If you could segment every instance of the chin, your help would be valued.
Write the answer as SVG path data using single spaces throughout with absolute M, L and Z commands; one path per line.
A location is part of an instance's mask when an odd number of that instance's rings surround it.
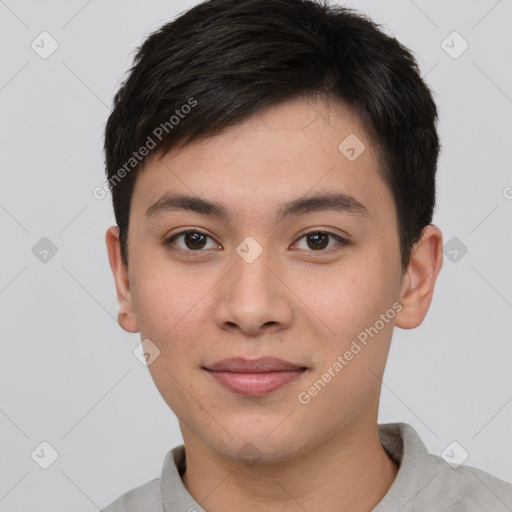
M 284 431 L 279 434 L 275 433 L 269 437 L 269 433 L 275 427 L 265 428 L 262 427 L 261 431 L 252 427 L 250 431 L 243 434 L 231 436 L 226 436 L 221 442 L 207 443 L 216 451 L 224 456 L 241 462 L 248 467 L 258 464 L 275 464 L 285 462 L 295 458 L 308 449 L 302 445 L 300 440 Z

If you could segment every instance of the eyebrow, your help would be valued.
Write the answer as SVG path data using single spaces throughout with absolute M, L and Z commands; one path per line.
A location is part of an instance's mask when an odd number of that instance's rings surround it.
M 297 216 L 313 212 L 328 211 L 345 212 L 351 214 L 365 215 L 369 212 L 364 205 L 354 198 L 343 193 L 325 193 L 298 198 L 283 204 L 278 208 L 277 213 L 278 221 L 291 216 Z M 193 196 L 171 193 L 166 193 L 147 209 L 145 215 L 150 219 L 172 211 L 187 211 L 218 218 L 228 222 L 232 220 L 232 216 L 226 207 L 220 203 Z

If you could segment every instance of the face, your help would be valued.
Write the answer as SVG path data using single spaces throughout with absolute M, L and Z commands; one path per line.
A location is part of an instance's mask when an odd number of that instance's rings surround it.
M 379 174 L 378 159 L 357 119 L 345 106 L 295 99 L 272 108 L 215 137 L 192 143 L 148 163 L 138 176 L 132 197 L 129 233 L 129 269 L 117 265 L 116 282 L 123 307 L 119 319 L 124 329 L 139 333 L 157 357 L 148 366 L 161 395 L 178 417 L 186 444 L 195 443 L 234 459 L 248 442 L 253 444 L 262 460 L 277 462 L 303 453 L 338 435 L 348 435 L 376 422 L 381 379 L 389 349 L 393 327 L 400 315 L 400 302 L 411 280 L 401 271 L 396 212 L 391 192 Z M 268 357 L 282 359 L 288 366 L 263 360 L 253 368 L 236 365 Z M 109 249 L 111 264 L 119 257 L 119 245 L 111 238 Z M 215 367 L 217 362 L 234 358 L 235 362 Z M 189 196 L 192 200 L 177 200 L 170 195 Z

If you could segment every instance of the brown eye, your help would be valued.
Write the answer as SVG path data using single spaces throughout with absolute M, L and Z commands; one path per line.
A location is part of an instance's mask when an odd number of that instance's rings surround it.
M 310 234 L 306 235 L 308 247 L 314 250 L 325 249 L 329 242 L 329 235 L 322 232 Z
M 301 249 L 309 250 L 309 252 L 331 252 L 331 249 L 337 250 L 336 245 L 342 247 L 350 244 L 350 242 L 333 233 L 321 231 L 314 231 L 304 234 L 295 245 L 299 246 L 298 248 Z M 306 240 L 306 247 L 299 247 L 300 243 L 302 240 Z M 336 243 L 331 243 L 333 241 Z
M 174 234 L 164 243 L 170 246 L 175 245 L 184 252 L 201 252 L 202 249 L 209 248 L 218 248 L 218 246 L 209 235 L 195 230 L 190 230 Z M 210 239 L 211 243 L 210 247 L 206 247 Z M 182 243 L 177 243 L 178 239 L 182 239 Z
M 207 237 L 201 233 L 193 232 L 189 232 L 184 235 L 184 242 L 187 248 L 194 250 L 201 249 L 205 246 Z

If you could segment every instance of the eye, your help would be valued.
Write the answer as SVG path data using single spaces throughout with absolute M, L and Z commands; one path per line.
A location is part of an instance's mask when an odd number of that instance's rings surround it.
M 332 249 L 336 244 L 330 244 L 330 241 L 335 241 L 338 245 L 345 246 L 350 244 L 350 242 L 336 234 L 324 231 L 312 231 L 302 236 L 299 240 L 299 242 L 304 239 L 307 246 L 306 251 L 308 247 L 314 252 L 333 252 Z M 300 249 L 304 249 L 304 247 L 297 247 Z M 294 244 L 298 246 L 298 243 Z
M 188 230 L 177 233 L 173 235 L 165 241 L 165 245 L 175 245 L 180 249 L 187 252 L 200 252 L 202 249 L 217 248 L 221 247 L 208 235 L 200 231 L 194 230 Z M 176 243 L 178 239 L 183 239 L 183 245 Z M 207 247 L 209 238 L 211 241 L 211 246 Z
M 165 241 L 165 245 L 176 245 L 182 252 L 195 253 L 202 252 L 202 249 L 210 249 L 221 248 L 221 246 L 217 243 L 207 234 L 197 230 L 188 230 L 177 233 L 173 235 Z M 304 235 L 293 245 L 299 249 L 311 250 L 308 252 L 325 252 L 329 253 L 336 249 L 336 245 L 345 246 L 350 244 L 349 241 L 333 233 L 325 231 L 312 231 Z M 306 244 L 306 248 L 297 246 L 303 239 Z M 181 239 L 182 243 L 176 243 Z M 210 240 L 210 246 L 207 245 Z

